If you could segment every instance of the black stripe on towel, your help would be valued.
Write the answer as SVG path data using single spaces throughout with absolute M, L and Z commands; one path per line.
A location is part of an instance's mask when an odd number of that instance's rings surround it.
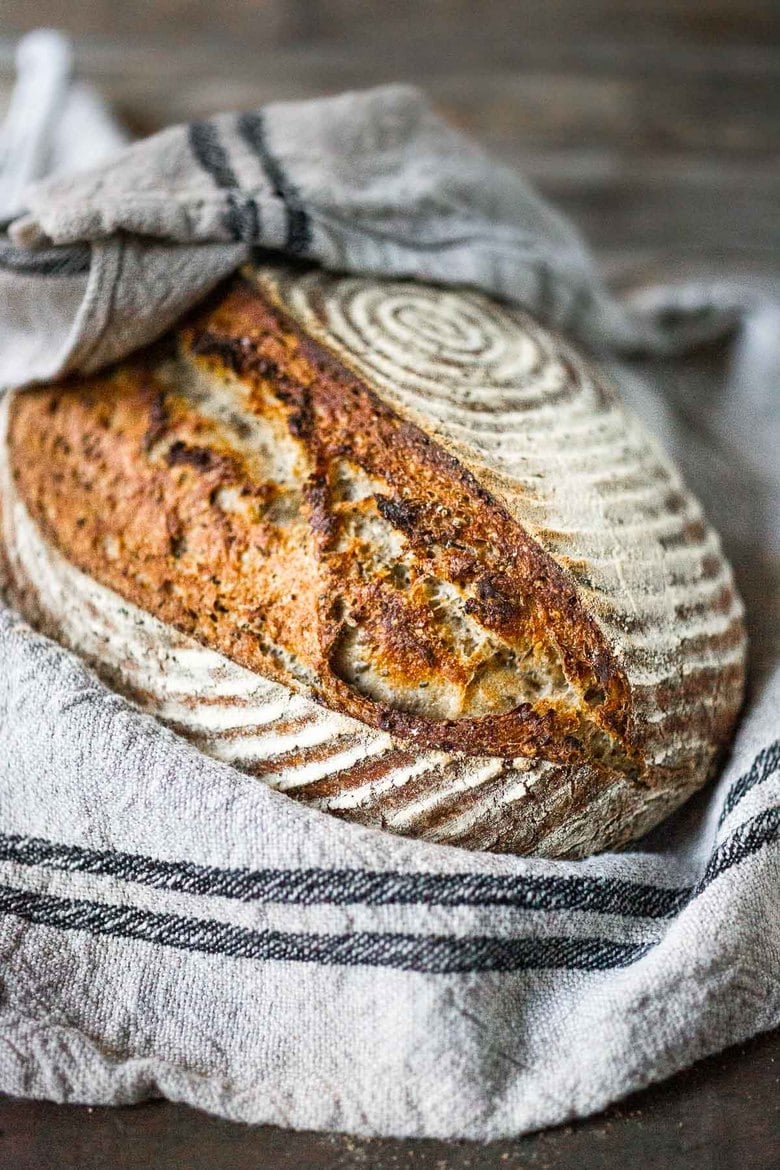
M 199 165 L 211 176 L 217 186 L 224 189 L 235 188 L 239 186 L 237 177 L 230 164 L 227 153 L 219 138 L 218 131 L 211 122 L 192 122 L 188 127 L 189 141 L 192 152 Z
M 265 118 L 262 112 L 247 112 L 238 116 L 237 127 L 240 136 L 259 159 L 270 182 L 274 193 L 284 203 L 287 219 L 286 249 L 292 254 L 301 255 L 306 253 L 311 243 L 311 230 L 309 220 L 301 201 L 298 189 L 287 177 L 280 163 L 268 146 Z
M 15 835 L 0 836 L 0 859 L 32 866 L 38 865 L 64 872 L 86 872 L 161 889 L 205 896 L 219 896 L 246 902 L 310 905 L 369 905 L 412 904 L 479 907 L 500 906 L 526 910 L 579 911 L 616 914 L 624 917 L 667 918 L 674 915 L 725 871 L 780 836 L 780 810 L 772 808 L 744 823 L 713 853 L 702 880 L 695 886 L 671 888 L 598 877 L 510 877 L 501 875 L 404 873 L 341 869 L 270 869 L 266 870 L 228 869 L 155 859 L 127 853 L 94 850 Z
M 255 244 L 260 236 L 259 210 L 254 200 L 240 193 L 238 179 L 230 163 L 227 151 L 220 140 L 217 129 L 210 121 L 192 122 L 188 128 L 189 144 L 194 157 L 203 170 L 210 175 L 217 187 L 226 191 L 226 209 L 224 219 L 225 227 L 235 241 L 241 240 Z
M 16 275 L 23 275 L 52 277 L 82 275 L 88 273 L 91 260 L 91 248 L 87 245 L 77 245 L 37 250 L 17 247 L 7 242 L 0 242 L 0 269 L 12 272 Z
M 355 905 L 419 904 L 445 906 L 501 906 L 529 910 L 576 910 L 665 919 L 678 911 L 690 895 L 690 889 L 664 888 L 621 880 L 596 877 L 515 877 L 469 873 L 446 874 L 383 872 L 354 869 L 231 869 L 155 859 L 128 853 L 94 850 L 17 836 L 0 836 L 0 859 L 72 872 L 85 872 L 138 883 L 160 889 L 260 903 Z
M 84 930 L 92 934 L 128 938 L 188 950 L 237 958 L 313 962 L 326 965 L 381 966 L 429 974 L 457 974 L 476 972 L 558 968 L 593 971 L 624 967 L 639 960 L 652 949 L 653 944 L 622 943 L 600 938 L 499 938 L 487 936 L 462 937 L 370 932 L 352 932 L 342 935 L 259 931 L 220 922 L 147 911 L 137 907 L 95 903 L 27 891 L 0 885 L 0 910 L 34 924 L 69 930 Z M 766 844 L 780 839 L 780 809 L 771 809 L 744 823 L 715 853 L 702 882 L 692 892 L 692 897 L 703 891 L 712 881 Z
M 762 783 L 771 777 L 780 767 L 780 740 L 776 740 L 758 753 L 750 769 L 736 780 L 727 794 L 719 820 L 720 827 L 740 801 L 757 785 Z
M 185 950 L 235 958 L 316 963 L 322 965 L 387 967 L 426 974 L 448 974 L 554 968 L 594 971 L 625 967 L 643 956 L 649 948 L 646 944 L 618 943 L 608 939 L 559 937 L 535 938 L 454 937 L 450 936 L 353 932 L 338 935 L 284 932 L 272 930 L 257 931 L 231 924 L 152 912 L 137 908 L 67 899 L 0 886 L 0 910 L 35 924 L 69 930 L 84 930 L 93 935 L 127 938 Z
M 730 868 L 739 863 L 765 845 L 777 842 L 780 838 L 780 807 L 775 806 L 767 809 L 741 824 L 713 853 L 707 866 L 703 877 L 692 892 L 692 896 L 696 896 Z

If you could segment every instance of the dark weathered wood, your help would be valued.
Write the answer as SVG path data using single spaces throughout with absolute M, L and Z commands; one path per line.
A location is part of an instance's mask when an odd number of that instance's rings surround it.
M 3 24 L 14 34 L 39 24 L 66 24 L 76 36 L 99 35 L 123 38 L 147 33 L 151 22 L 160 35 L 221 40 L 263 34 L 277 44 L 291 40 L 351 40 L 364 46 L 374 46 L 408 33 L 418 39 L 446 43 L 454 32 L 461 38 L 469 31 L 483 44 L 499 36 L 560 38 L 607 37 L 615 32 L 645 39 L 684 39 L 692 43 L 755 43 L 770 34 L 777 14 L 773 0 L 579 0 L 487 0 L 427 0 L 423 20 L 419 0 L 232 0 L 227 5 L 209 4 L 194 0 L 154 0 L 154 4 L 97 0 L 3 0 Z
M 431 5 L 424 20 L 402 18 L 407 5 L 297 4 L 219 5 L 226 20 L 211 31 L 212 5 L 157 3 L 152 29 L 117 5 L 116 36 L 111 37 L 106 5 L 70 5 L 67 24 L 97 34 L 77 42 L 77 68 L 106 94 L 133 131 L 146 134 L 166 124 L 229 109 L 400 80 L 423 84 L 438 107 L 505 161 L 516 166 L 581 225 L 610 272 L 625 270 L 629 256 L 698 273 L 717 266 L 766 266 L 777 245 L 776 209 L 780 193 L 776 130 L 780 82 L 780 61 L 764 31 L 768 9 L 740 2 L 729 41 L 706 31 L 727 20 L 727 4 L 638 5 L 606 0 L 584 5 L 565 0 L 553 5 L 522 5 L 522 22 L 511 4 L 470 5 L 452 0 Z M 0 39 L 0 101 L 8 93 L 12 71 L 13 38 Z M 8 24 L 33 23 L 27 7 L 5 1 Z M 560 22 L 552 36 L 548 9 L 556 12 Z M 173 39 L 177 21 L 187 33 L 178 43 Z
M 263 36 L 229 43 L 189 39 L 179 45 L 162 42 L 157 36 L 130 40 L 92 39 L 78 41 L 78 68 L 150 129 L 167 120 L 271 99 L 300 97 L 399 80 L 422 84 L 458 123 L 508 152 L 534 148 L 622 154 L 639 161 L 647 151 L 660 155 L 684 152 L 677 165 L 703 153 L 719 159 L 760 157 L 776 150 L 775 92 L 780 75 L 780 63 L 769 47 L 759 43 L 725 54 L 722 46 L 639 44 L 630 39 L 584 40 L 573 48 L 571 39 L 484 44 L 479 28 L 465 28 L 461 38 L 442 43 L 413 33 L 414 25 L 407 32 L 366 49 L 352 39 L 292 42 L 276 45 Z M 10 76 L 14 39 L 0 39 L 0 76 Z
M 776 1170 L 780 1162 L 780 1032 L 704 1062 L 665 1083 L 634 1096 L 593 1119 L 513 1141 L 486 1145 L 425 1141 L 363 1140 L 349 1137 L 234 1125 L 176 1105 L 155 1103 L 123 1109 L 68 1107 L 0 1099 L 0 1165 L 11 1170 L 213 1170 L 397 1170 L 516 1170 L 547 1167 L 551 1170 L 600 1170 L 607 1167 L 644 1170 Z

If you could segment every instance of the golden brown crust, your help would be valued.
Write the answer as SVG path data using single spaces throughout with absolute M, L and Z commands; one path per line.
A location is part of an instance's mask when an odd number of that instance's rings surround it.
M 12 427 L 0 475 L 7 597 L 33 623 L 79 653 L 108 683 L 207 752 L 322 810 L 366 824 L 470 848 L 570 857 L 621 845 L 651 828 L 705 781 L 732 732 L 745 677 L 742 608 L 716 537 L 678 475 L 595 368 L 521 312 L 494 304 L 478 294 L 269 266 L 223 288 L 174 338 L 100 378 L 78 380 L 0 404 L 0 434 Z
M 328 705 L 419 747 L 507 757 L 527 756 L 637 775 L 641 770 L 628 682 L 596 622 L 587 612 L 570 577 L 512 517 L 500 498 L 429 434 L 391 408 L 374 390 L 246 280 L 236 279 L 182 330 L 177 359 L 158 348 L 106 374 L 24 394 L 13 401 L 8 446 L 17 490 L 37 524 L 70 561 L 135 604 L 252 670 L 313 691 Z M 265 467 L 253 455 L 252 421 L 262 424 L 269 447 L 286 454 L 284 466 Z M 217 419 L 205 388 L 217 385 L 230 389 Z M 445 697 L 426 706 L 427 689 Z M 445 701 L 454 704 L 454 717 L 446 717 Z

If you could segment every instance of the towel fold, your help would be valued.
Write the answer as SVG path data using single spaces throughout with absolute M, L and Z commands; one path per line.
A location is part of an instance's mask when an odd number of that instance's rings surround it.
M 584 1115 L 713 1051 L 780 1024 L 780 670 L 776 642 L 777 573 L 768 560 L 776 529 L 777 315 L 764 285 L 658 290 L 629 307 L 609 296 L 578 233 L 512 173 L 442 121 L 416 90 L 398 86 L 211 118 L 126 146 L 95 94 L 70 82 L 67 44 L 51 35 L 21 49 L 21 80 L 0 143 L 0 201 L 9 227 L 0 247 L 0 384 L 16 387 L 110 362 L 156 336 L 243 260 L 268 249 L 340 270 L 475 286 L 517 304 L 604 355 L 636 407 L 664 424 L 664 437 L 689 470 L 736 558 L 762 654 L 735 747 L 716 783 L 631 851 L 571 862 L 472 854 L 344 824 L 299 804 L 198 751 L 112 693 L 75 659 L 0 605 L 0 1090 L 17 1095 L 104 1104 L 161 1095 L 245 1121 L 376 1134 L 492 1139 Z M 703 387 L 673 364 L 664 395 L 638 367 L 614 366 L 617 352 L 670 354 L 732 326 L 739 315 L 747 319 L 731 372 Z

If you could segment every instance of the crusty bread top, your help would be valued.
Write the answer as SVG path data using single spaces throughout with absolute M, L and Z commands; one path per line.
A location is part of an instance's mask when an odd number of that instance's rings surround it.
M 36 522 L 68 559 L 142 608 L 251 669 L 320 696 L 325 703 L 418 747 L 594 766 L 651 785 L 686 766 L 703 775 L 730 731 L 740 699 L 744 644 L 740 606 L 715 538 L 676 475 L 589 367 L 529 319 L 475 295 L 270 269 L 235 281 L 180 331 L 176 347 L 159 347 L 104 375 L 21 396 L 13 405 L 9 441 L 16 488 Z

